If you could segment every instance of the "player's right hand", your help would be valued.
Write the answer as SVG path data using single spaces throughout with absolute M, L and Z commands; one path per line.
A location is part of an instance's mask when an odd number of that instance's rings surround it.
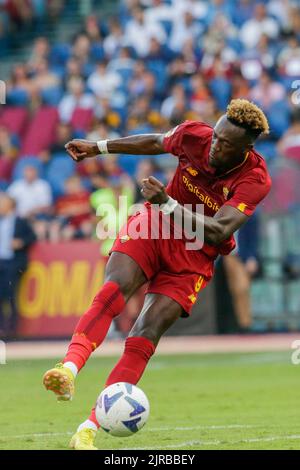
M 75 162 L 79 162 L 85 159 L 86 158 L 94 157 L 98 155 L 99 154 L 99 150 L 97 144 L 94 142 L 89 141 L 85 140 L 75 139 L 66 144 L 65 147 L 66 151 Z

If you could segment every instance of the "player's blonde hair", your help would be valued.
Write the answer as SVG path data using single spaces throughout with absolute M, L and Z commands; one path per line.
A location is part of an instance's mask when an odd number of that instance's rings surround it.
M 261 134 L 269 134 L 269 126 L 268 121 L 263 111 L 257 106 L 253 103 L 245 99 L 233 99 L 230 103 L 227 108 L 227 117 L 232 123 L 242 127 L 248 130 L 254 137 L 258 137 Z

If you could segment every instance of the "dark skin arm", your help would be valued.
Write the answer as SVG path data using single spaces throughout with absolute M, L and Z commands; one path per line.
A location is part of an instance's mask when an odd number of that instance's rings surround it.
M 228 238 L 248 220 L 248 217 L 237 209 L 230 206 L 223 206 L 214 217 L 205 216 L 201 217 L 178 204 L 173 213 L 175 218 L 177 216 L 189 220 L 194 230 L 202 224 L 203 228 L 205 242 L 212 245 L 218 245 Z M 142 189 L 141 191 L 146 200 L 147 200 L 153 204 L 163 204 L 167 202 L 169 197 L 163 184 L 154 177 L 151 176 L 143 181 Z
M 142 135 L 136 135 L 108 141 L 108 153 L 117 154 L 150 155 L 158 155 L 164 153 L 166 153 L 163 147 L 163 142 L 164 134 L 146 134 Z M 84 140 L 74 139 L 65 145 L 66 150 L 73 160 L 77 162 L 81 161 L 86 158 L 94 157 L 100 154 L 98 147 L 96 142 Z

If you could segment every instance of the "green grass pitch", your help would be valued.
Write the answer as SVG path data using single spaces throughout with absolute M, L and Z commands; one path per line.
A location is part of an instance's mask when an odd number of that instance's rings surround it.
M 215 449 L 300 449 L 300 366 L 291 365 L 291 352 L 268 353 L 159 356 L 153 358 L 140 384 L 150 400 L 151 408 L 149 421 L 141 431 L 132 437 L 121 439 L 112 437 L 99 430 L 96 445 L 101 449 L 168 449 L 172 450 Z M 43 389 L 41 382 L 43 373 L 54 364 L 53 360 L 12 361 L 0 367 L 1 386 L 0 391 L 1 414 L 0 427 L 0 449 L 65 449 L 74 430 L 86 417 L 116 359 L 112 358 L 95 358 L 90 360 L 78 378 L 75 398 L 72 403 L 57 403 L 53 395 Z

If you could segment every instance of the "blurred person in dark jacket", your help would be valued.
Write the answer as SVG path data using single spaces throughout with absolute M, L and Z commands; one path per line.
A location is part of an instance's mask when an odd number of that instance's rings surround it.
M 0 194 L 0 336 L 8 337 L 15 336 L 17 324 L 17 301 L 16 297 L 18 285 L 22 275 L 27 267 L 28 260 L 27 253 L 30 246 L 35 240 L 35 235 L 27 220 L 21 218 L 16 215 L 16 202 L 11 197 L 4 193 Z

